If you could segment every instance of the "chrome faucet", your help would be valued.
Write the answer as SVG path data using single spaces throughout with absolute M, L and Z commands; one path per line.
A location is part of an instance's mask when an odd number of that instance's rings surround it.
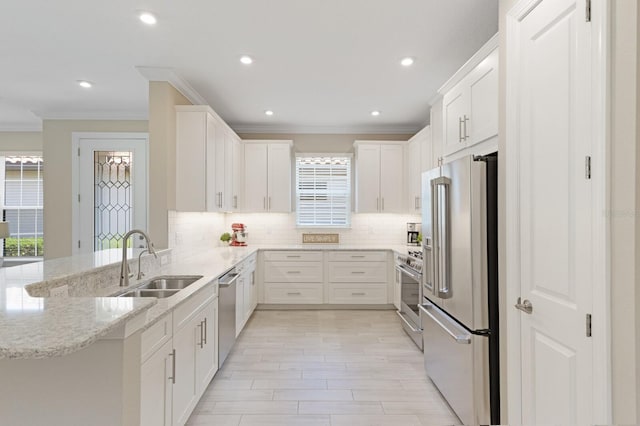
M 121 268 L 120 277 L 120 286 L 129 286 L 129 278 L 134 275 L 130 273 L 127 258 L 127 241 L 131 235 L 135 234 L 139 234 L 145 238 L 147 246 L 147 250 L 157 258 L 157 255 L 154 249 L 153 244 L 150 240 L 148 236 L 143 230 L 133 229 L 125 234 L 122 241 L 123 247 Z

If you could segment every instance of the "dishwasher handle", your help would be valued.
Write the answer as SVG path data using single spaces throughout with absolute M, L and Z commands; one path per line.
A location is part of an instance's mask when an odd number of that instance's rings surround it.
M 239 278 L 240 274 L 239 274 L 234 271 L 226 274 L 221 277 L 218 281 L 218 285 L 220 288 L 224 288 L 229 287 L 234 284 L 237 279 Z M 232 277 L 231 278 L 227 280 L 228 277 Z
M 445 314 L 438 311 L 432 303 L 425 303 L 419 306 L 420 311 L 434 322 L 452 338 L 458 343 L 463 344 L 471 344 L 471 337 L 473 336 Z

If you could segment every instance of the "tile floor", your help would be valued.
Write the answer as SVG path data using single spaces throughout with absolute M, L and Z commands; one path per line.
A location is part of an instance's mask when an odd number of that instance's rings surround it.
M 216 375 L 191 416 L 187 426 L 220 425 L 394 425 L 449 425 L 460 423 L 425 374 L 421 352 L 404 333 L 394 311 L 255 311 L 221 370 Z

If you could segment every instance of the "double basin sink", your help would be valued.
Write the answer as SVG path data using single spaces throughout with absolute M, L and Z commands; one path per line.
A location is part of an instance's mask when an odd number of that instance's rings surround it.
M 118 296 L 119 297 L 148 297 L 165 298 L 170 297 L 202 278 L 202 276 L 159 276 L 149 281 Z

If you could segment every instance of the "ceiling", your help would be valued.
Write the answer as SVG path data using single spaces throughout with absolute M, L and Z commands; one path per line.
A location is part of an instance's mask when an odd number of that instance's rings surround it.
M 41 128 L 41 119 L 147 119 L 149 83 L 137 67 L 169 67 L 238 132 L 379 133 L 415 132 L 428 122 L 429 102 L 433 100 L 438 88 L 498 30 L 498 0 L 187 0 L 118 0 L 98 1 L 76 0 L 23 0 L 4 3 L 0 19 L 0 130 L 32 130 Z M 149 10 L 159 18 L 156 26 L 146 26 L 138 20 L 139 10 Z M 238 61 L 243 53 L 252 56 L 255 62 L 247 67 Z M 412 67 L 401 67 L 400 60 L 407 55 L 416 59 Z M 89 90 L 77 86 L 78 79 L 95 83 Z M 378 118 L 369 114 L 374 110 L 382 111 Z M 265 116 L 264 110 L 274 110 L 274 116 Z

